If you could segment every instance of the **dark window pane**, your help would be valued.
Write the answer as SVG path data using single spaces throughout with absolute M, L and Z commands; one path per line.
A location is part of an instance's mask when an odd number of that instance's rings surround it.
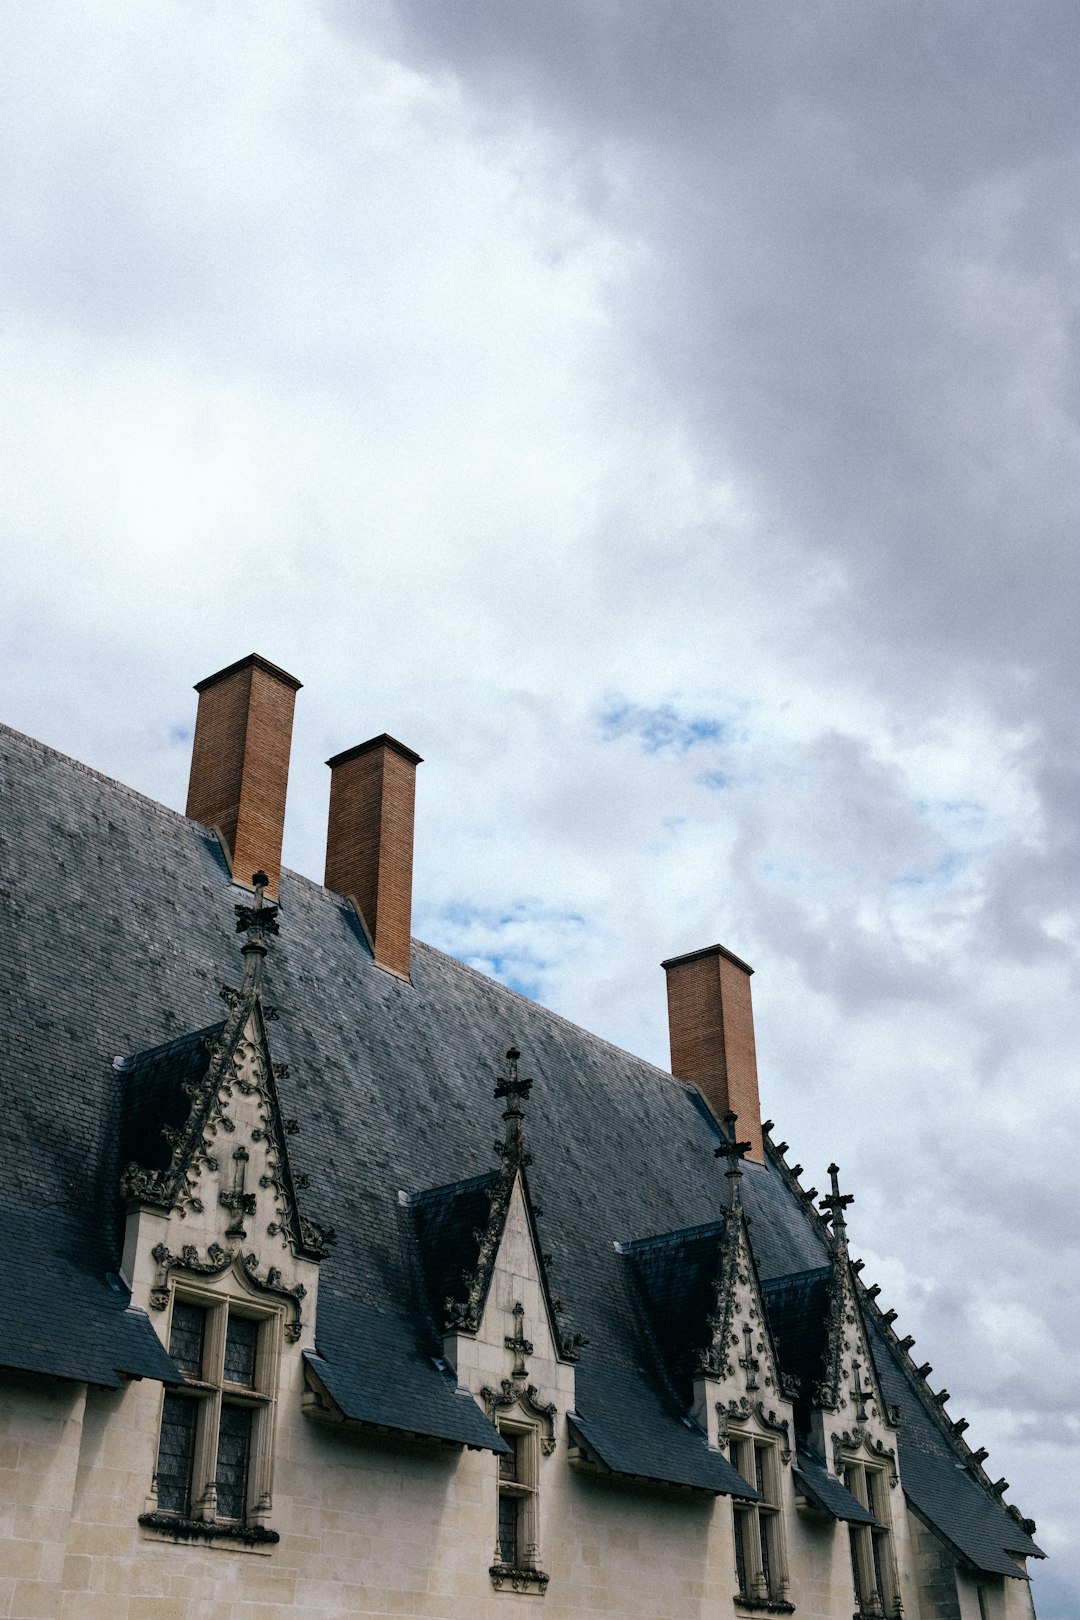
M 736 1510 L 734 1514 L 734 1545 L 736 1570 L 738 1590 L 743 1596 L 747 1594 L 746 1550 L 745 1542 L 746 1515 L 743 1511 Z
M 499 1495 L 499 1557 L 501 1562 L 514 1567 L 518 1567 L 518 1557 L 517 1534 L 519 1511 L 519 1503 L 515 1498 L 505 1495 Z
M 858 1545 L 858 1531 L 852 1526 L 849 1531 L 854 1591 L 856 1602 L 860 1609 L 863 1607 L 863 1597 L 859 1566 Z
M 235 1316 L 230 1313 L 227 1325 L 224 1366 L 224 1381 L 250 1388 L 254 1387 L 259 1324 L 255 1319 L 239 1316 Z
M 767 1522 L 767 1516 L 758 1514 L 761 1563 L 761 1569 L 767 1591 L 772 1594 L 772 1576 L 769 1545 L 769 1530 Z
M 878 1476 L 872 1470 L 867 1470 L 864 1477 L 866 1497 L 866 1503 L 870 1511 L 875 1517 L 880 1519 L 877 1500 Z
M 881 1532 L 873 1534 L 872 1539 L 873 1559 L 876 1589 L 883 1611 L 886 1605 L 883 1570 L 883 1536 Z
M 524 1436 L 503 1432 L 502 1437 L 511 1449 L 509 1454 L 500 1455 L 499 1464 L 499 1471 L 501 1479 L 523 1483 L 522 1466 L 522 1451 Z
M 174 1300 L 169 1349 L 170 1354 L 182 1372 L 192 1378 L 202 1378 L 203 1347 L 206 1317 L 205 1309 L 181 1300 Z
M 764 1480 L 764 1448 L 755 1446 L 754 1458 L 755 1462 L 755 1485 L 762 1498 L 768 1500 Z
M 185 1516 L 190 1513 L 190 1496 L 198 1401 L 170 1393 L 164 1398 L 157 1466 L 158 1507 L 160 1511 Z
M 247 1481 L 253 1412 L 247 1408 L 223 1405 L 221 1410 L 216 1481 L 218 1516 L 223 1519 L 243 1521 L 246 1511 Z

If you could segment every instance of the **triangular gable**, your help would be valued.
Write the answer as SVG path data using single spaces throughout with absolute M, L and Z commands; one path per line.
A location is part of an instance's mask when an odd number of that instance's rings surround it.
M 443 1334 L 476 1334 L 480 1331 L 498 1258 L 511 1226 L 518 1225 L 533 1254 L 543 1311 L 558 1360 L 576 1363 L 583 1339 L 571 1331 L 550 1282 L 550 1258 L 543 1250 L 527 1173 L 533 1157 L 524 1148 L 518 1099 L 527 1096 L 531 1081 L 517 1079 L 517 1051 L 508 1053 L 511 1080 L 500 1082 L 495 1095 L 508 1097 L 506 1140 L 494 1144 L 501 1161 L 499 1168 L 486 1175 L 413 1194 L 401 1194 L 403 1204 L 410 1211 L 433 1316 Z M 518 1219 L 511 1223 L 512 1210 Z
M 852 1196 L 839 1194 L 837 1166 L 829 1166 L 833 1193 L 821 1202 L 831 1212 L 831 1272 L 827 1286 L 827 1320 L 822 1373 L 810 1397 L 817 1414 L 822 1437 L 828 1441 L 835 1470 L 840 1475 L 843 1456 L 862 1450 L 888 1465 L 890 1481 L 894 1486 L 898 1479 L 895 1438 L 900 1416 L 896 1408 L 888 1405 L 883 1395 L 858 1295 L 855 1272 L 849 1256 L 843 1210 Z
M 293 1338 L 300 1333 L 300 1304 L 308 1289 L 297 1268 L 320 1260 L 336 1238 L 301 1213 L 297 1194 L 307 1181 L 292 1170 L 287 1140 L 298 1126 L 282 1112 L 278 1083 L 288 1071 L 273 1061 L 267 1030 L 277 1011 L 264 1000 L 261 973 L 267 934 L 277 933 L 276 908 L 267 906 L 257 885 L 255 907 L 237 906 L 238 927 L 248 934 L 242 988 L 223 987 L 221 993 L 230 1011 L 224 1023 L 119 1063 L 124 1088 L 125 1122 L 122 1140 L 135 1154 L 121 1176 L 120 1190 L 129 1210 L 129 1233 L 136 1249 L 157 1237 L 150 1254 L 156 1268 L 148 1303 L 159 1310 L 168 1303 L 170 1273 L 178 1271 L 212 1281 L 231 1271 L 242 1287 L 277 1296 L 289 1305 L 293 1319 L 286 1330 Z M 138 1213 L 159 1222 L 148 1239 L 138 1237 Z M 184 1242 L 172 1222 L 183 1222 Z

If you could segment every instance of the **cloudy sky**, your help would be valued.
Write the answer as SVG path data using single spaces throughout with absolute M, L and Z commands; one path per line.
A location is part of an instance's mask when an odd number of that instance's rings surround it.
M 1080 1609 L 1076 1508 L 1078 1265 L 1075 1197 L 1078 895 L 1077 516 L 1078 16 L 1073 0 L 547 0 L 543 6 L 459 0 L 53 0 L 0 19 L 0 384 L 4 720 L 182 809 L 197 679 L 255 648 L 301 678 L 285 860 L 321 880 L 329 754 L 385 729 L 420 751 L 415 931 L 636 1052 L 667 1061 L 662 957 L 719 940 L 753 963 L 763 1105 L 818 1186 L 833 1155 L 855 1195 L 851 1238 L 910 1333 L 1054 1559 L 1034 1572 L 1040 1620 L 1066 1620 Z

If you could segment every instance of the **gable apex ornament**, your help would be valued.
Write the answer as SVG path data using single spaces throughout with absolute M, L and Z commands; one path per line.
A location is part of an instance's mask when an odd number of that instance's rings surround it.
M 737 1136 L 737 1114 L 730 1110 L 723 1115 L 723 1124 L 730 1137 L 714 1150 L 714 1157 L 727 1159 L 728 1168 L 725 1174 L 729 1182 L 729 1205 L 733 1211 L 740 1203 L 739 1182 L 742 1177 L 741 1160 L 751 1151 L 753 1144 L 749 1141 L 738 1141 Z
M 240 989 L 224 985 L 220 993 L 229 1010 L 224 1025 L 202 1038 L 210 1061 L 196 1080 L 184 1080 L 179 1087 L 191 1105 L 181 1127 L 162 1126 L 161 1134 L 170 1150 L 170 1163 L 162 1170 L 129 1163 L 120 1179 L 120 1195 L 130 1203 L 146 1205 L 179 1217 L 203 1213 L 204 1175 L 217 1176 L 226 1159 L 232 1166 L 213 1200 L 230 1219 L 221 1232 L 228 1243 L 244 1242 L 260 1201 L 257 1189 L 271 1193 L 274 1205 L 265 1232 L 304 1259 L 321 1260 L 336 1240 L 334 1232 L 300 1214 L 296 1189 L 307 1182 L 292 1171 L 285 1139 L 297 1129 L 296 1122 L 283 1115 L 277 1083 L 288 1075 L 287 1065 L 273 1062 L 266 1029 L 268 1010 L 263 1002 L 262 975 L 269 939 L 279 933 L 278 906 L 266 902 L 267 875 L 260 871 L 253 874 L 254 904 L 236 905 L 237 931 L 247 936 L 241 948 L 245 966 Z M 226 1137 L 237 1138 L 237 1120 L 250 1135 L 250 1144 L 226 1145 Z
M 695 1373 L 738 1388 L 746 1414 L 751 1411 L 750 1397 L 758 1397 L 755 1407 L 760 1407 L 765 1389 L 790 1402 L 798 1392 L 799 1380 L 781 1369 L 757 1274 L 747 1228 L 747 1218 L 740 1201 L 741 1161 L 753 1144 L 738 1140 L 736 1113 L 729 1111 L 722 1120 L 728 1138 L 714 1150 L 714 1157 L 727 1159 L 728 1200 L 712 1286 L 712 1306 L 707 1323 L 710 1337 L 697 1356 Z M 738 1402 L 731 1402 L 731 1410 L 743 1411 Z M 718 1413 L 725 1409 L 723 1401 L 717 1407 Z
M 507 1104 L 503 1112 L 504 1138 L 492 1144 L 501 1166 L 487 1190 L 489 1213 L 484 1225 L 473 1230 L 477 1249 L 475 1262 L 461 1274 L 465 1298 L 446 1297 L 444 1303 L 443 1332 L 478 1333 L 514 1189 L 520 1173 L 526 1212 L 540 1274 L 541 1284 L 557 1354 L 562 1361 L 573 1362 L 579 1360 L 579 1349 L 589 1342 L 582 1334 L 574 1333 L 566 1322 L 561 1301 L 552 1295 L 548 1273 L 552 1257 L 542 1251 L 534 1220 L 539 1211 L 532 1202 L 526 1171 L 533 1161 L 524 1144 L 522 1103 L 528 1099 L 534 1081 L 519 1074 L 520 1051 L 512 1045 L 506 1052 L 507 1075 L 497 1078 L 492 1095 Z
M 496 1100 L 507 1100 L 502 1116 L 504 1123 L 504 1140 L 494 1144 L 495 1151 L 505 1163 L 526 1166 L 532 1162 L 531 1156 L 525 1151 L 523 1131 L 524 1111 L 521 1105 L 528 1099 L 533 1083 L 531 1078 L 519 1077 L 518 1065 L 521 1053 L 512 1045 L 506 1052 L 508 1075 L 497 1079 L 493 1093 Z

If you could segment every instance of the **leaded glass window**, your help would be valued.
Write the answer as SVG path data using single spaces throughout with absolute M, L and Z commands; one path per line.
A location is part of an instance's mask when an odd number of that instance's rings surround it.
M 510 1448 L 508 1453 L 499 1455 L 497 1546 L 495 1563 L 518 1570 L 534 1567 L 537 1560 L 538 1439 L 534 1428 L 499 1424 L 501 1436 Z
M 155 1482 L 158 1514 L 243 1524 L 250 1522 L 253 1500 L 259 1503 L 258 1513 L 265 1514 L 269 1501 L 273 1393 L 280 1317 L 251 1304 L 237 1310 L 229 1300 L 205 1291 L 198 1298 L 178 1297 L 173 1299 L 169 1341 L 170 1353 L 184 1377 L 186 1389 L 164 1395 Z
M 219 1430 L 216 1479 L 218 1516 L 225 1519 L 241 1521 L 245 1518 L 250 1450 L 252 1431 L 252 1408 L 227 1404 L 222 1406 Z
M 874 1516 L 874 1525 L 849 1525 L 853 1586 L 858 1612 L 868 1617 L 891 1616 L 899 1613 L 899 1598 L 892 1552 L 885 1470 L 878 1465 L 852 1460 L 844 1468 L 844 1479 L 847 1489 Z
M 203 1349 L 207 1312 L 203 1307 L 177 1299 L 173 1307 L 169 1352 L 179 1369 L 185 1376 L 196 1380 L 202 1378 Z
M 249 1317 L 239 1316 L 229 1312 L 225 1346 L 224 1369 L 224 1379 L 226 1383 L 254 1389 L 259 1327 L 259 1322 Z
M 158 1503 L 159 1511 L 186 1516 L 190 1513 L 190 1495 L 199 1402 L 169 1391 L 164 1398 L 157 1469 Z
M 777 1449 L 773 1441 L 746 1434 L 731 1436 L 729 1450 L 732 1464 L 745 1480 L 757 1490 L 759 1499 L 756 1503 L 733 1501 L 733 1526 L 735 1569 L 739 1596 L 749 1599 L 782 1600 L 787 1593 L 781 1517 L 780 1481 Z

